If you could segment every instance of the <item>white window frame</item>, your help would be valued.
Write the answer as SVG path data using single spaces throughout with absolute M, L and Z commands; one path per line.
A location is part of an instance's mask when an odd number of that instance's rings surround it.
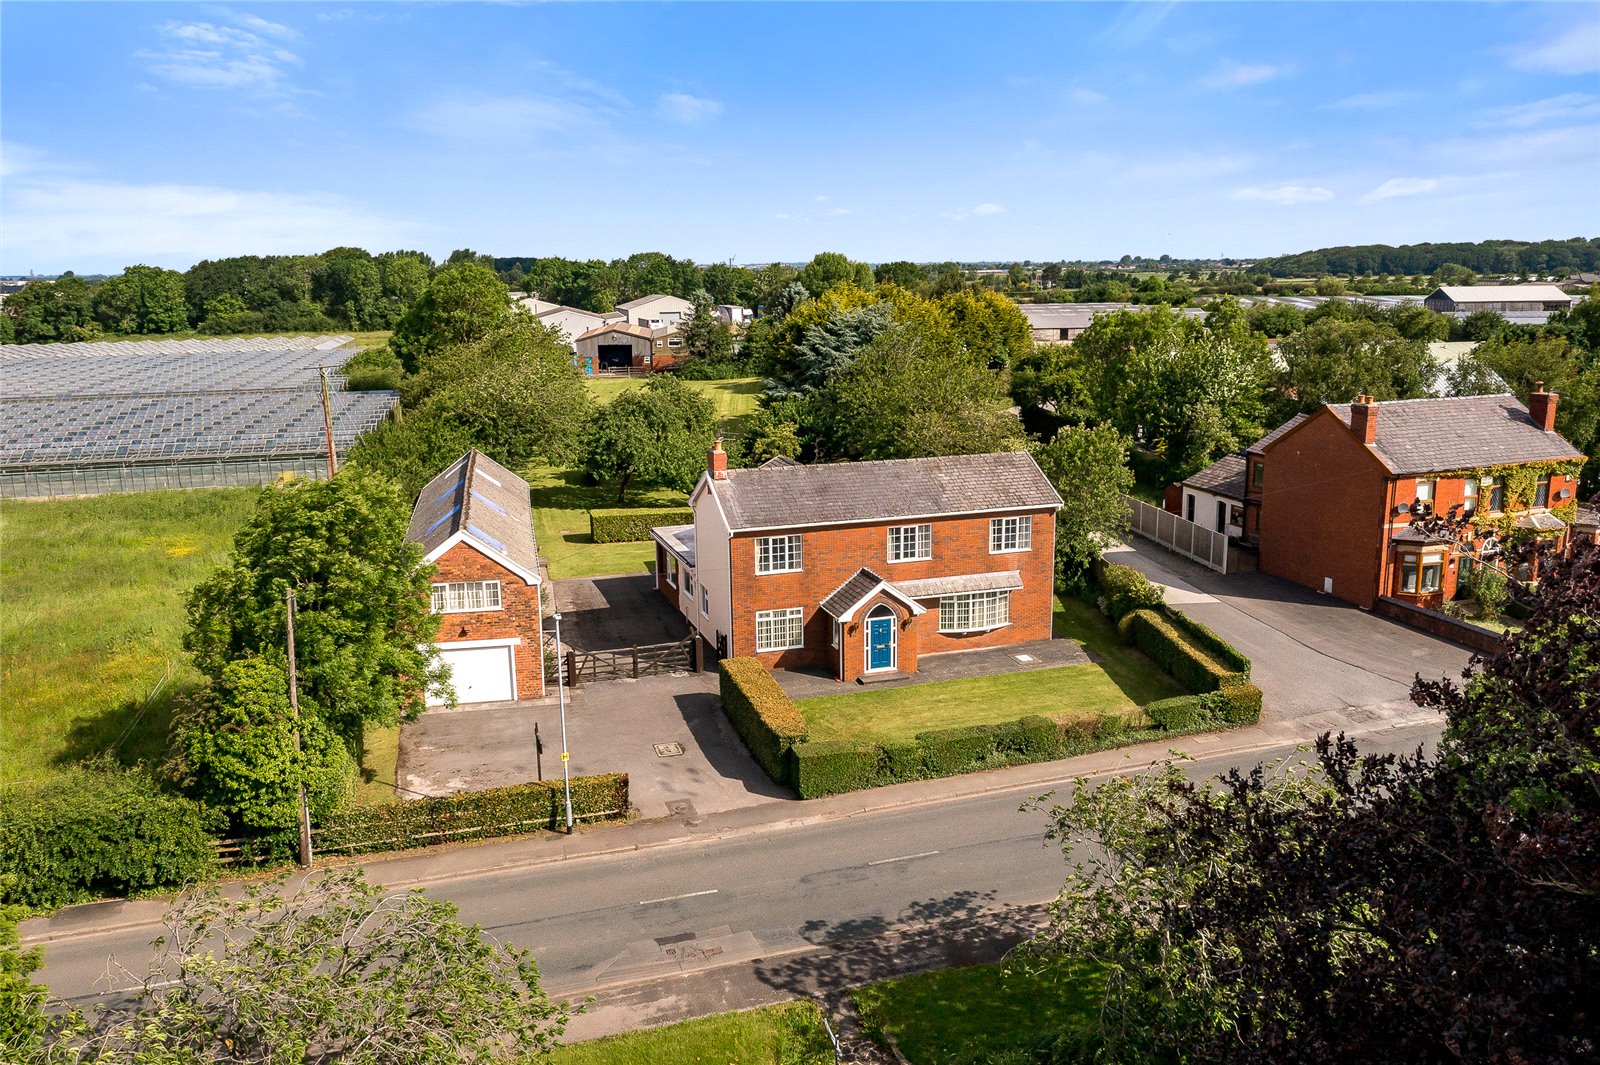
M 686 566 L 683 571 L 683 590 L 685 594 L 692 598 L 695 591 L 695 582 L 691 572 Z
M 778 536 L 756 538 L 756 573 L 760 575 L 799 572 L 803 570 L 802 536 L 797 533 Z M 775 561 L 781 561 L 781 565 L 774 565 Z
M 958 594 L 941 597 L 939 601 L 939 633 L 965 633 L 989 631 L 1010 625 L 1010 590 L 1001 590 Z
M 665 578 L 668 585 L 675 588 L 679 586 L 678 572 L 679 566 L 676 557 L 662 549 L 665 557 Z
M 702 582 L 700 590 L 700 610 L 703 618 L 709 617 L 709 592 L 707 587 Z
M 1030 551 L 1032 547 L 1032 515 L 1027 515 L 993 518 L 990 522 L 990 553 L 1017 553 Z
M 804 647 L 804 609 L 798 607 L 755 612 L 756 652 L 761 653 L 800 649 Z
M 501 582 L 497 580 L 489 581 L 439 582 L 431 585 L 431 611 L 436 614 L 477 613 L 504 610 Z
M 891 526 L 887 531 L 887 562 L 892 563 L 932 560 L 932 524 L 924 523 L 915 525 Z M 909 553 L 905 553 L 907 540 L 911 541 Z

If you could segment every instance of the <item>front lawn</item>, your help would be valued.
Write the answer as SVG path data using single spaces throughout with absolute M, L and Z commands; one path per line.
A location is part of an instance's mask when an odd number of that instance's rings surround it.
M 546 1060 L 553 1065 L 832 1065 L 834 1056 L 817 1006 L 808 1000 L 735 1013 L 724 1014 L 562 1047 Z
M 1094 606 L 1076 596 L 1058 596 L 1053 621 L 1053 636 L 1075 640 L 1094 656 L 1098 664 L 1128 699 L 1141 706 L 1157 700 L 1187 694 L 1186 690 L 1139 650 L 1121 640 L 1114 624 Z
M 604 485 L 584 485 L 581 471 L 540 466 L 521 473 L 529 484 L 538 550 L 548 560 L 551 578 L 567 578 L 643 572 L 652 568 L 655 554 L 653 540 L 598 544 L 591 539 L 589 510 L 622 506 L 653 507 L 686 507 L 686 496 L 669 489 L 630 489 L 623 504 L 617 503 L 615 487 Z
M 186 593 L 225 561 L 234 534 L 252 513 L 258 489 L 241 488 L 118 494 L 54 501 L 6 501 L 0 508 L 0 603 L 0 684 L 6 701 L 0 715 L 0 780 L 38 779 L 62 762 L 114 749 L 125 762 L 152 761 L 162 752 L 174 697 L 198 680 L 181 647 Z
M 740 435 L 744 420 L 758 408 L 758 400 L 763 391 L 761 378 L 739 378 L 724 380 L 685 380 L 685 384 L 707 394 L 716 405 L 719 427 L 730 436 Z M 585 382 L 594 398 L 600 402 L 607 402 L 624 391 L 643 386 L 646 378 L 610 378 L 586 377 Z
M 849 740 L 880 743 L 906 742 L 922 731 L 971 725 L 1006 723 L 1034 713 L 1060 718 L 1076 714 L 1110 713 L 1133 717 L 1140 705 L 1128 696 L 1099 665 L 1082 665 L 935 682 L 799 700 L 812 740 Z
M 913 975 L 858 989 L 852 993 L 866 1032 L 886 1044 L 885 1033 L 892 1036 L 911 1065 L 942 1065 L 954 1061 L 981 1061 L 1039 1035 L 1067 1028 L 1089 1028 L 1100 1002 L 1100 978 L 1088 964 L 1052 967 L 1041 972 L 1027 972 L 1019 963 L 974 966 Z

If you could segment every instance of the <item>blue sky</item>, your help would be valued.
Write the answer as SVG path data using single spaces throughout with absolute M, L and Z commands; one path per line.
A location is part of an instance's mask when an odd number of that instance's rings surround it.
M 183 268 L 203 257 L 316 251 L 339 245 L 605 258 L 654 249 L 704 262 L 798 260 L 829 249 L 872 261 L 1095 258 L 1131 254 L 1259 256 L 1343 243 L 1596 236 L 1600 224 L 1600 4 L 914 4 L 59 4 L 7 2 L 0 11 L 0 128 L 5 146 L 0 208 L 0 272 L 110 271 L 137 261 Z

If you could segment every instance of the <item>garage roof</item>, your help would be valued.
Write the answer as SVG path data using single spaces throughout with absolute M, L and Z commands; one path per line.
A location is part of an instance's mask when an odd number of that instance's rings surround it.
M 465 542 L 532 584 L 538 584 L 538 554 L 533 527 L 528 483 L 474 448 L 427 484 L 419 495 L 406 538 L 423 546 L 427 562 L 435 561 L 457 543 Z

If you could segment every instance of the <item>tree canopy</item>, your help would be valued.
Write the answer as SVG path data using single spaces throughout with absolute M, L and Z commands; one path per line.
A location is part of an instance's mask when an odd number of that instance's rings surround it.
M 1134 477 L 1126 462 L 1129 441 L 1112 427 L 1069 426 L 1061 429 L 1036 456 L 1041 468 L 1059 492 L 1065 505 L 1056 515 L 1057 577 L 1068 584 L 1081 584 L 1106 544 L 1128 536 L 1128 505 L 1123 496 L 1133 488 Z
M 698 479 L 715 436 L 716 411 L 708 396 L 672 376 L 659 375 L 649 378 L 642 387 L 625 391 L 596 411 L 586 431 L 583 448 L 583 468 L 598 481 L 616 483 L 618 503 L 623 502 L 629 485 L 647 484 L 689 491 Z
M 480 340 L 510 318 L 512 313 L 506 286 L 490 268 L 468 261 L 442 270 L 433 278 L 417 300 L 395 326 L 390 344 L 408 372 L 417 372 L 430 357 L 446 349 Z

